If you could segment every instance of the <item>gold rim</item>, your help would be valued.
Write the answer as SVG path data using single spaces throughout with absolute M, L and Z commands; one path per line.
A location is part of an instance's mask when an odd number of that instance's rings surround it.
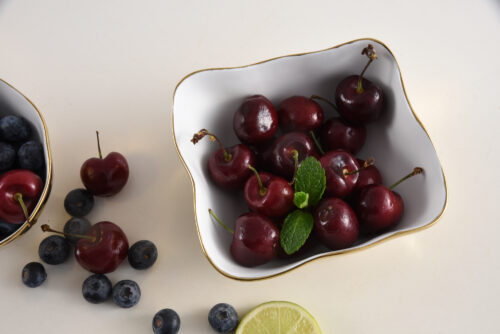
M 433 142 L 423 124 L 416 114 L 410 103 L 407 95 L 398 61 L 390 49 L 382 42 L 373 38 L 360 38 L 328 48 L 316 51 L 281 56 L 254 63 L 248 65 L 222 68 L 213 68 L 198 70 L 186 75 L 176 86 L 173 93 L 172 116 L 172 133 L 175 146 L 178 155 L 191 180 L 193 191 L 194 217 L 198 236 L 203 253 L 209 262 L 218 272 L 227 277 L 235 280 L 244 281 L 258 281 L 277 277 L 292 271 L 317 260 L 342 254 L 352 253 L 369 248 L 391 239 L 428 228 L 433 225 L 441 218 L 445 211 L 447 204 L 447 185 L 443 169 Z M 178 88 L 186 79 L 195 74 L 206 71 L 243 68 L 268 62 L 274 60 L 287 57 L 299 56 L 327 51 L 338 48 L 342 46 L 354 43 L 361 41 L 372 41 L 377 43 L 384 47 L 391 55 L 394 59 L 398 69 L 405 98 L 412 113 L 415 118 L 428 137 L 436 153 L 437 158 L 441 168 L 445 191 L 445 200 L 441 212 L 430 222 L 420 227 L 415 228 L 411 230 L 394 232 L 394 234 L 372 243 L 355 249 L 342 250 L 336 253 L 325 253 L 315 258 L 306 261 L 298 265 L 276 274 L 269 275 L 257 278 L 243 278 L 232 275 L 222 270 L 215 264 L 207 253 L 203 243 L 199 228 L 197 217 L 196 196 L 196 189 L 193 177 L 180 152 L 176 140 L 174 126 L 174 109 L 175 95 Z
M 47 201 L 51 190 L 52 184 L 52 158 L 51 153 L 48 133 L 47 126 L 43 117 L 41 113 L 33 102 L 21 92 L 13 86 L 4 80 L 0 78 L 0 81 L 4 83 L 22 96 L 31 104 L 38 114 L 43 126 L 48 161 L 46 166 L 47 170 L 47 179 L 46 177 L 44 188 L 37 204 L 31 214 L 28 220 L 24 222 L 20 228 L 11 235 L 5 239 L 0 242 L 0 247 L 5 245 L 11 242 L 28 231 L 33 225 L 35 225 Z

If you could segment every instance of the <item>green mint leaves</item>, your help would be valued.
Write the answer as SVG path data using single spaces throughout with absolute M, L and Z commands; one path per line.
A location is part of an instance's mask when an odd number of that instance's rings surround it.
M 300 192 L 309 194 L 309 203 L 307 204 L 314 206 L 319 202 L 326 188 L 326 178 L 325 171 L 318 160 L 313 157 L 308 157 L 302 161 L 298 168 L 294 185 L 296 194 Z
M 302 161 L 298 168 L 295 179 L 294 188 L 295 188 L 294 203 L 298 209 L 289 214 L 286 218 L 280 233 L 280 242 L 283 249 L 289 255 L 294 253 L 302 247 L 308 238 L 313 228 L 314 223 L 314 219 L 311 213 L 305 210 L 317 204 L 321 199 L 324 193 L 326 186 L 326 178 L 325 171 L 318 160 L 313 157 L 309 157 Z
M 307 239 L 312 230 L 314 224 L 314 220 L 312 214 L 308 212 L 301 210 L 295 210 L 287 216 L 282 227 L 280 235 L 280 242 L 283 249 L 289 255 L 295 252 L 301 248 Z

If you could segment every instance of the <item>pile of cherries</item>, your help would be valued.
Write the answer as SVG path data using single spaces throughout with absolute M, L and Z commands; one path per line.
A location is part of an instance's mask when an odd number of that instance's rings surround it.
M 42 193 L 44 185 L 43 177 L 45 169 L 45 162 L 42 144 L 34 138 L 31 124 L 25 119 L 16 115 L 6 115 L 0 118 L 0 240 L 12 235 L 27 220 L 37 203 Z
M 218 143 L 221 148 L 208 157 L 208 170 L 212 180 L 219 186 L 230 191 L 243 190 L 245 200 L 250 210 L 236 219 L 233 230 L 225 225 L 209 210 L 213 217 L 234 235 L 230 248 L 233 258 L 242 265 L 251 267 L 263 264 L 281 254 L 286 256 L 280 246 L 280 229 L 286 216 L 294 209 L 294 182 L 301 162 L 311 156 L 319 161 L 327 179 L 322 200 L 316 205 L 307 209 L 314 218 L 314 236 L 332 251 L 349 247 L 356 242 L 360 233 L 371 234 L 383 232 L 391 228 L 399 222 L 403 214 L 404 206 L 401 195 L 391 190 L 402 181 L 423 171 L 419 167 L 389 188 L 382 184 L 381 174 L 373 164 L 373 158 L 359 159 L 354 155 L 360 151 L 366 140 L 366 124 L 377 121 L 384 112 L 384 95 L 381 88 L 362 76 L 377 55 L 372 45 L 361 50 L 369 59 L 361 74 L 348 76 L 339 83 L 335 92 L 335 104 L 324 98 L 314 95 L 310 97 L 292 96 L 281 102 L 277 108 L 264 96 L 256 95 L 246 98 L 234 114 L 233 130 L 242 143 L 226 148 L 215 134 L 203 129 L 194 134 L 192 142 L 196 143 L 205 136 Z M 316 100 L 327 103 L 338 111 L 339 116 L 324 121 L 323 110 Z M 297 255 L 313 242 L 306 241 Z

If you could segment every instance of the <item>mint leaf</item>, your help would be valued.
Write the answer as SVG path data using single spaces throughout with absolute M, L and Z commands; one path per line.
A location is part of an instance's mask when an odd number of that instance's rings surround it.
M 326 178 L 325 171 L 318 160 L 313 157 L 308 157 L 302 161 L 298 168 L 294 185 L 295 192 L 304 192 L 309 194 L 309 204 L 313 206 L 317 204 L 321 198 L 325 190 L 326 186 Z
M 304 192 L 295 192 L 294 197 L 294 203 L 299 209 L 304 208 L 308 206 L 309 198 L 309 194 Z
M 286 217 L 280 233 L 280 242 L 284 251 L 289 255 L 297 251 L 304 245 L 312 230 L 314 223 L 314 219 L 311 213 L 301 210 L 295 210 Z

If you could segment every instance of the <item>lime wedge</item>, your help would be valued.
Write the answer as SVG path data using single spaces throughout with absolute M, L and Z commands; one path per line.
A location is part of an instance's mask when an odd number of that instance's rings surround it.
M 280 301 L 272 301 L 260 305 L 251 310 L 241 321 L 237 329 L 235 334 L 321 334 L 321 331 L 317 323 L 311 314 L 299 305 L 290 302 Z

